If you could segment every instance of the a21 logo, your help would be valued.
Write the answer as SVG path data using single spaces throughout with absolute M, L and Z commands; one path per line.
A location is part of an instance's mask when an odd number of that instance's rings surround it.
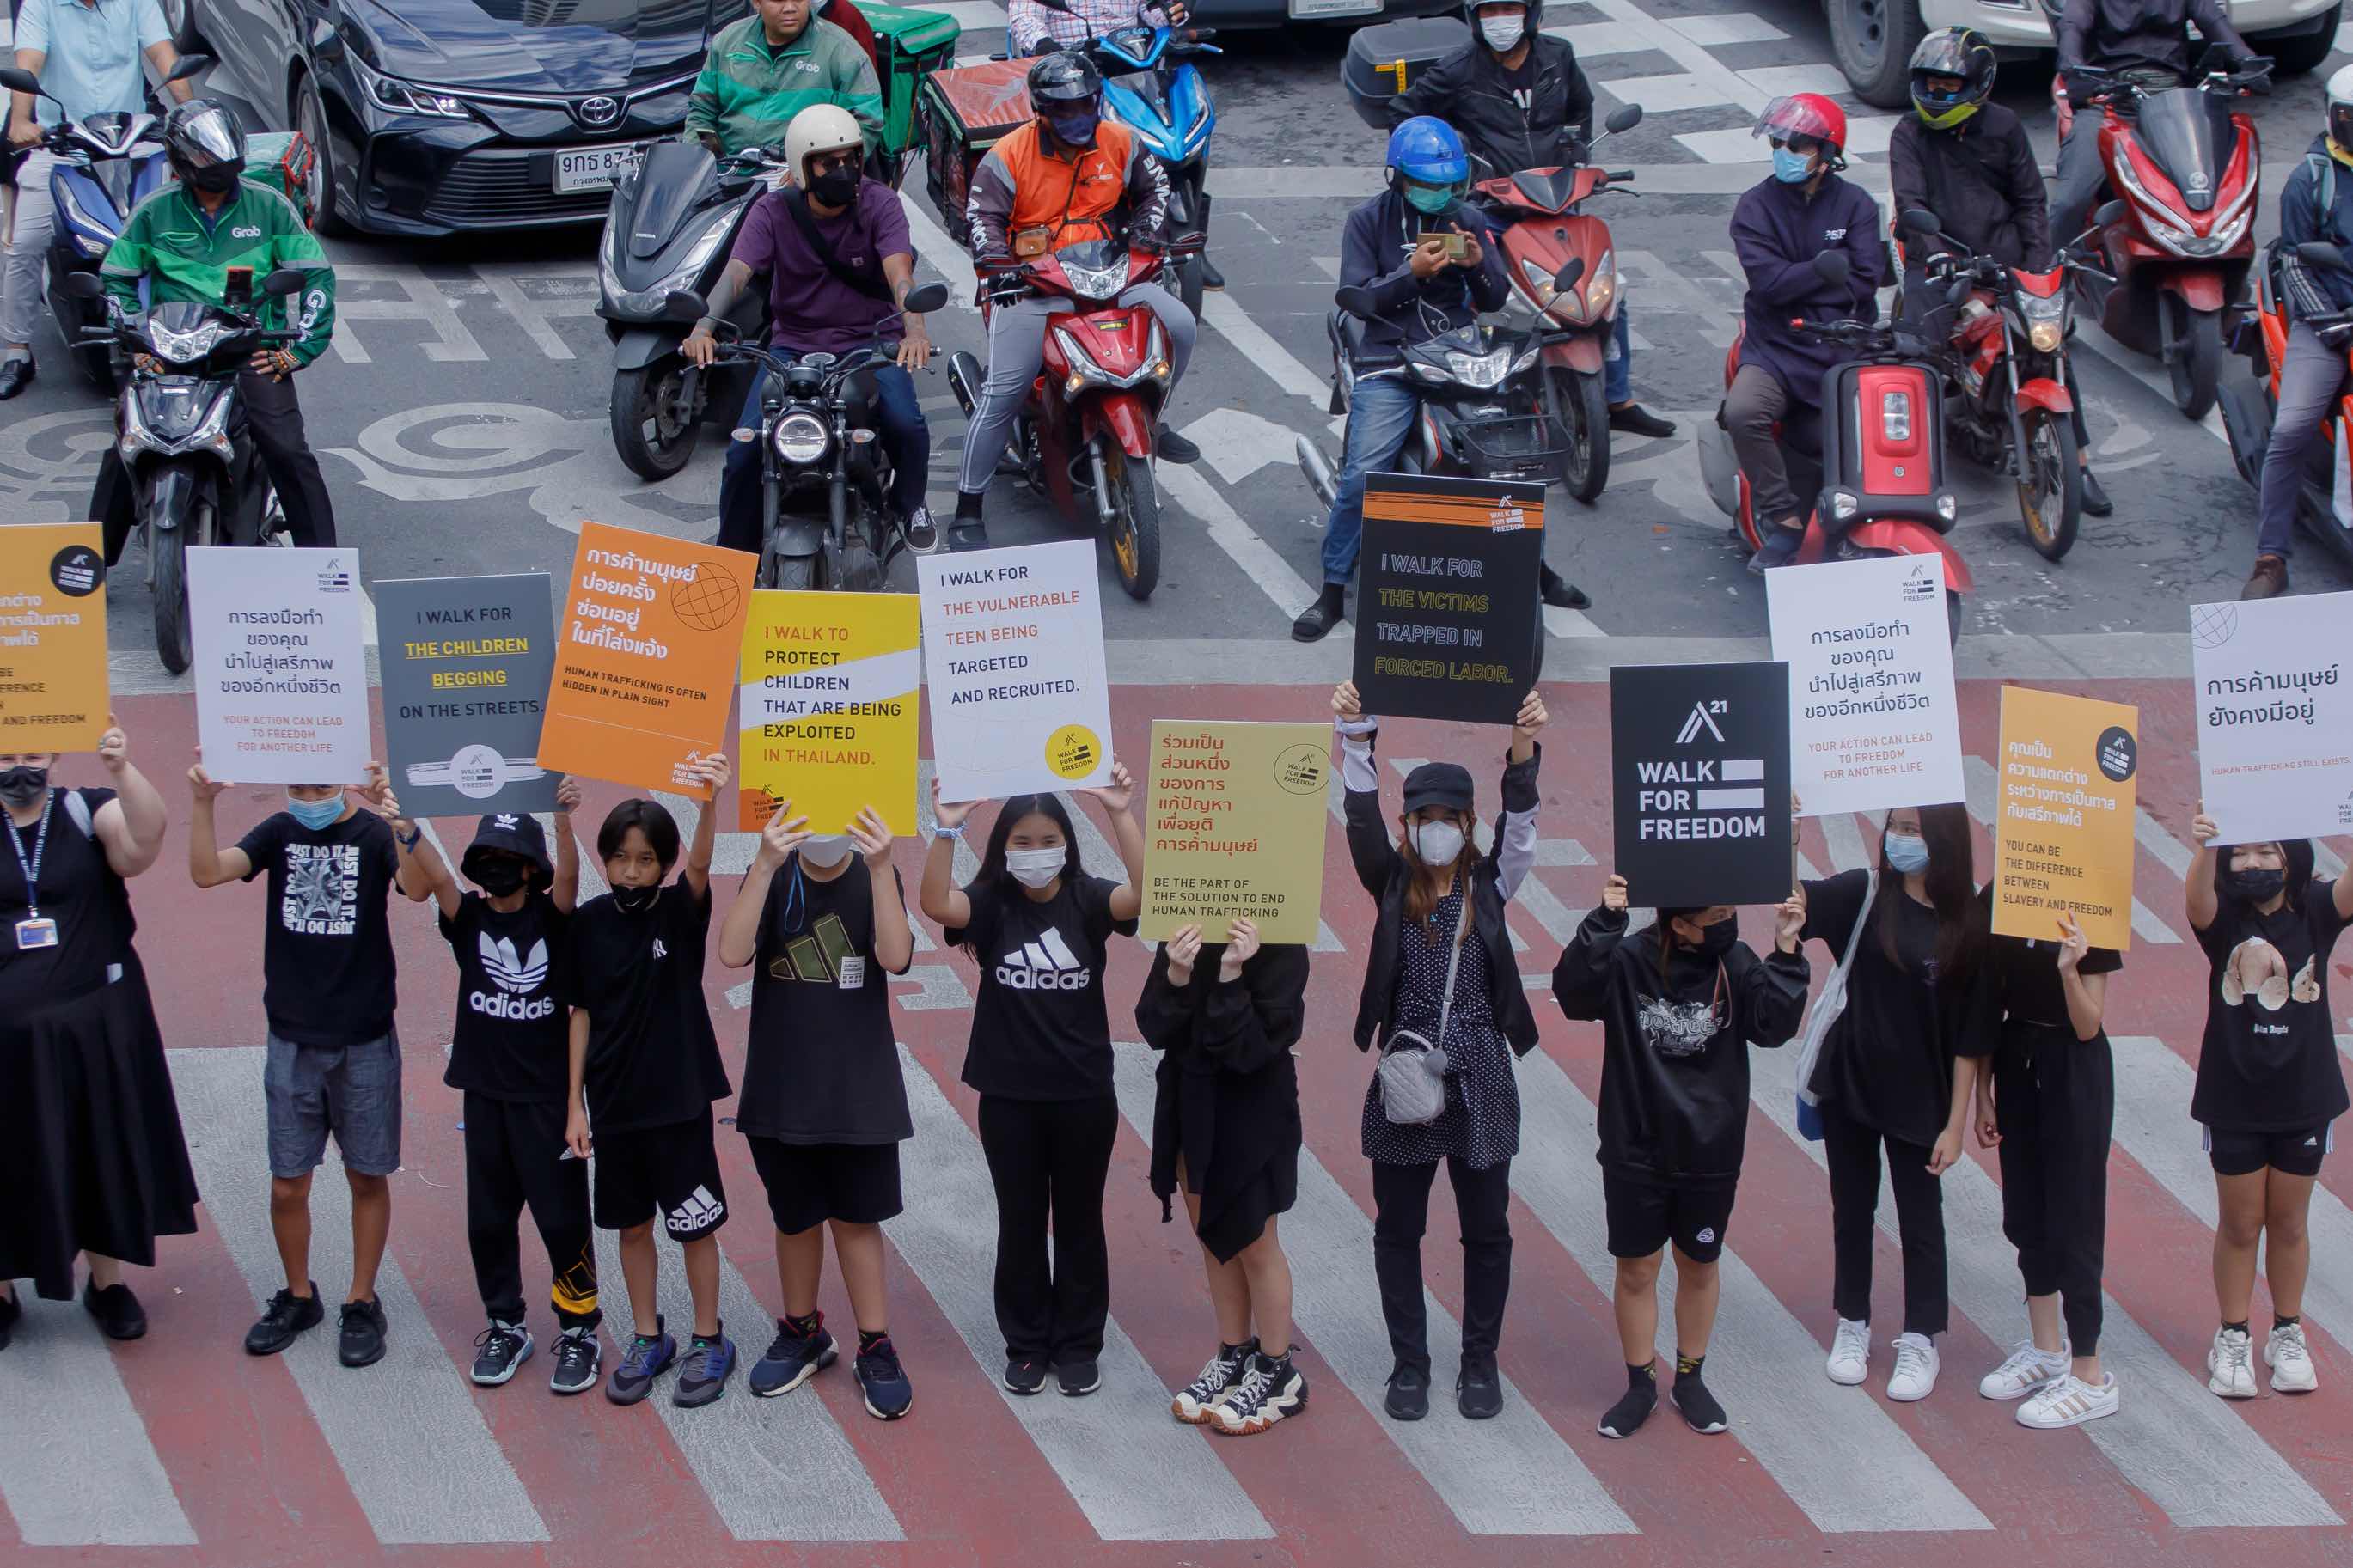
M 1728 702 L 1724 699 L 1698 700 L 1676 736 L 1676 744 L 1692 744 L 1704 732 L 1719 743 L 1724 743 L 1725 737 L 1715 720 L 1716 716 L 1728 714 Z

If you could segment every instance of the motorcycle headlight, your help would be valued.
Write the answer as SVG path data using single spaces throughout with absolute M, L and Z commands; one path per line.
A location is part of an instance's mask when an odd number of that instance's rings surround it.
M 378 107 L 392 113 L 449 119 L 469 119 L 470 112 L 460 99 L 385 77 L 355 59 L 353 65 L 370 100 Z
M 100 222 L 82 207 L 69 184 L 60 182 L 55 188 L 69 232 L 81 254 L 92 258 L 102 258 L 110 247 L 114 235 L 111 226 Z
M 2046 353 L 2057 352 L 2064 333 L 2062 325 L 2056 321 L 2036 321 L 2030 323 L 2028 335 L 2031 347 L 2037 352 Z
M 1615 300 L 1618 292 L 1619 279 L 1614 262 L 1614 251 L 1605 251 L 1584 284 L 1587 320 L 1598 320 L 1606 313 Z
M 1957 496 L 1946 491 L 1936 498 L 1935 507 L 1940 519 L 1948 523 L 1956 521 L 1957 510 Z
M 1830 499 L 1831 514 L 1834 520 L 1842 522 L 1852 521 L 1859 511 L 1859 498 L 1852 492 L 1839 490 L 1832 492 Z
M 221 322 L 208 321 L 187 331 L 174 331 L 150 321 L 146 333 L 151 348 L 157 358 L 174 363 L 200 363 L 219 342 L 226 330 Z
M 1432 383 L 1444 383 L 1450 378 L 1445 369 L 1423 360 L 1416 359 L 1409 362 L 1411 372 L 1417 378 Z
M 1454 379 L 1468 386 L 1481 390 L 1492 389 L 1501 384 L 1510 371 L 1513 358 L 1510 347 L 1504 347 L 1481 355 L 1450 350 L 1446 356 L 1448 366 Z
M 600 284 L 614 305 L 628 315 L 659 316 L 671 292 L 691 289 L 734 223 L 737 210 L 731 206 L 715 213 L 684 255 L 681 265 L 646 289 L 624 290 L 608 248 L 600 258 Z
M 789 463 L 804 466 L 815 463 L 826 453 L 831 438 L 823 423 L 814 416 L 805 412 L 794 412 L 777 422 L 773 434 L 773 443 L 777 456 Z
M 1541 352 L 1541 344 L 1532 342 L 1511 361 L 1508 374 L 1515 377 L 1534 365 Z
M 1554 274 L 1546 270 L 1531 259 L 1523 257 L 1518 263 L 1538 305 L 1548 308 L 1553 305 L 1557 291 L 1554 280 Z
M 1129 258 L 1123 254 L 1113 264 L 1099 268 L 1088 268 L 1063 262 L 1062 270 L 1073 291 L 1082 298 L 1091 300 L 1107 300 L 1115 298 L 1126 286 L 1130 271 Z
M 1071 363 L 1071 372 L 1066 379 L 1066 392 L 1074 392 L 1085 384 L 1110 382 L 1113 378 L 1098 364 L 1076 333 L 1057 325 L 1053 330 L 1055 338 Z
M 1908 391 L 1891 391 L 1883 395 L 1882 403 L 1883 437 L 1892 442 L 1906 442 L 1911 438 L 1913 424 L 1912 400 Z

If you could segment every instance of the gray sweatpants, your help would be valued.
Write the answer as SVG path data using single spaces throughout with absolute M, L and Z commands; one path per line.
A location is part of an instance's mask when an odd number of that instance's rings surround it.
M 2306 449 L 2332 415 L 2348 374 L 2345 353 L 2326 346 L 2309 326 L 2298 321 L 2291 327 L 2282 370 L 2276 411 L 2261 473 L 2259 553 L 2288 558 L 2291 554 L 2297 510 L 2301 500 Z
M 2080 236 L 2089 224 L 2089 215 L 2107 176 L 2098 151 L 2098 136 L 2105 119 L 2105 110 L 2094 107 L 2076 109 L 2068 135 L 2059 150 L 2049 201 L 2052 242 L 2055 247 L 2069 244 Z

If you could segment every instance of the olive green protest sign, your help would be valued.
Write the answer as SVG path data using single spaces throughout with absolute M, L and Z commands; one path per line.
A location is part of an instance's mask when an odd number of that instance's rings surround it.
M 1208 942 L 1222 942 L 1234 918 L 1250 918 L 1267 943 L 1311 943 L 1317 937 L 1324 854 L 1331 731 L 1325 724 L 1158 720 L 1152 725 L 1144 825 L 1146 847 L 1140 937 L 1161 941 L 1183 926 L 1198 923 Z

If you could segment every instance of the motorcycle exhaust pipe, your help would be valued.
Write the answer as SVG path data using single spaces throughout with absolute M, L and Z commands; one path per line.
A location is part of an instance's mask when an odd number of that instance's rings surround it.
M 1321 503 L 1328 509 L 1336 499 L 1337 481 L 1331 464 L 1324 453 L 1305 436 L 1295 437 L 1295 455 L 1298 465 Z

